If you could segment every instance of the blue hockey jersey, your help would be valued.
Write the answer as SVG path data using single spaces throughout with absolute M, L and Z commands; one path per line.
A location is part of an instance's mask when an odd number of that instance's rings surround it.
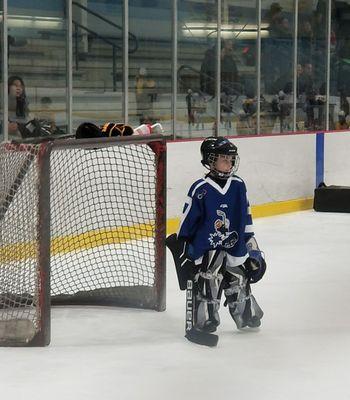
M 246 245 L 246 241 L 254 234 L 249 204 L 247 197 L 245 184 L 242 179 L 237 176 L 230 177 L 223 188 L 208 176 L 207 177 L 196 181 L 189 190 L 187 199 L 184 206 L 182 219 L 179 230 L 178 236 L 186 239 L 189 243 L 189 256 L 194 260 L 201 258 L 207 251 L 217 249 L 226 251 L 231 257 L 231 265 L 242 265 L 248 256 Z

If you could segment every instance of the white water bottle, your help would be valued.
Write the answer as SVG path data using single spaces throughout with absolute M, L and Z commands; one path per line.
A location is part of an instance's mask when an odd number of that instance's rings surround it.
M 152 129 L 150 124 L 143 124 L 138 127 L 134 129 L 134 134 L 139 135 L 147 135 L 151 134 L 151 131 Z
M 152 125 L 148 124 L 143 124 L 138 127 L 134 129 L 134 134 L 137 135 L 148 135 L 152 133 L 163 133 L 163 129 L 160 123 L 157 123 Z

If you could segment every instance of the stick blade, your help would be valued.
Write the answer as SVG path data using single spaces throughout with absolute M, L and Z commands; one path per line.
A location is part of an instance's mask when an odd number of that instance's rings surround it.
M 193 328 L 187 331 L 186 332 L 185 337 L 190 341 L 197 344 L 206 346 L 210 347 L 214 347 L 217 346 L 218 340 L 219 339 L 218 335 L 213 334 L 197 330 Z

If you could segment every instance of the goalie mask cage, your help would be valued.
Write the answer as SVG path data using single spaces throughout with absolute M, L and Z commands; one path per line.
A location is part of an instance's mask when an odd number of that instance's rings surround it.
M 50 343 L 50 305 L 110 305 L 154 309 L 160 311 L 165 310 L 165 228 L 166 224 L 165 205 L 166 143 L 162 136 L 134 137 L 51 141 L 35 144 L 0 144 L 0 346 L 44 346 Z

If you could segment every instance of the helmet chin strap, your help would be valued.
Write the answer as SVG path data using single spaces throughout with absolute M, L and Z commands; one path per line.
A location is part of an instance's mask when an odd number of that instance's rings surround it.
M 210 171 L 210 173 L 213 177 L 221 179 L 227 179 L 233 175 L 233 171 L 232 168 L 230 172 L 222 172 L 217 170 L 213 168 L 211 168 Z

